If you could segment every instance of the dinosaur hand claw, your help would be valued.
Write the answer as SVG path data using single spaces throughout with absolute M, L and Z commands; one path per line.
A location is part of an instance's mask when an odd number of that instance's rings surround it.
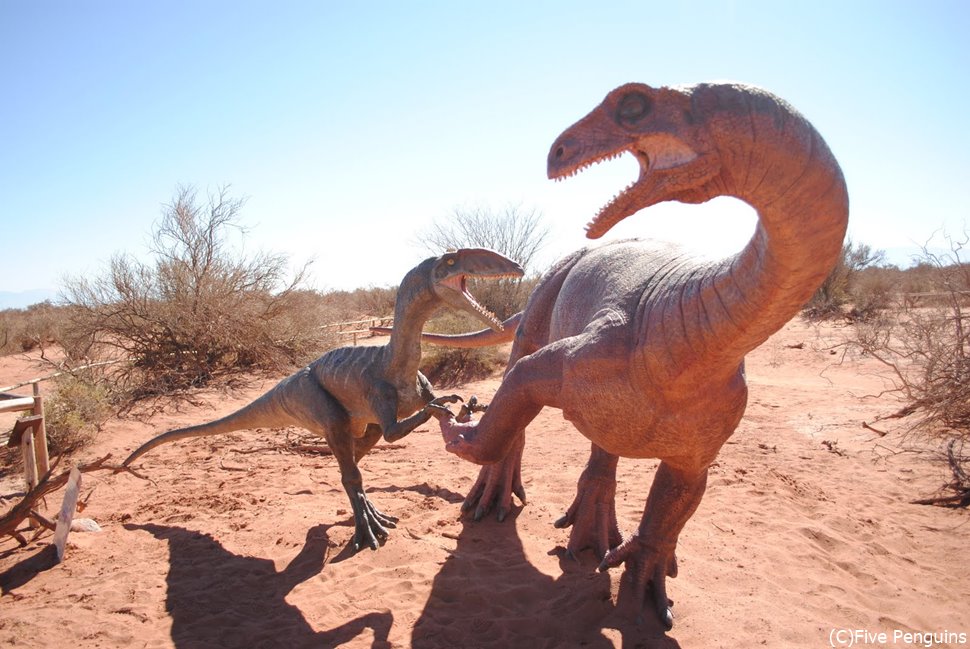
M 430 403 L 436 405 L 442 405 L 447 403 L 451 403 L 464 402 L 463 398 L 459 395 L 455 394 L 445 395 L 433 399 Z
M 441 422 L 448 422 L 454 420 L 454 415 L 446 406 L 433 402 L 427 404 L 424 408 L 426 412 L 433 416 Z

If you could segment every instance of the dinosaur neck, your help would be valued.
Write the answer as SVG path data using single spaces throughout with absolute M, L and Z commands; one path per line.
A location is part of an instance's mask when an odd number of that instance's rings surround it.
M 706 350 L 734 364 L 796 315 L 830 271 L 841 252 L 848 216 L 847 189 L 840 169 L 823 139 L 806 120 L 786 105 L 755 97 L 747 107 L 751 133 L 744 133 L 743 146 L 738 146 L 737 119 L 728 119 L 726 145 L 719 148 L 726 172 L 719 181 L 721 194 L 734 196 L 749 203 L 758 213 L 758 224 L 752 239 L 740 253 L 721 264 L 709 267 L 693 280 L 709 326 Z
M 429 289 L 424 285 L 418 286 L 412 282 L 404 281 L 399 288 L 395 306 L 394 325 L 389 341 L 385 347 L 387 356 L 387 376 L 413 379 L 417 374 L 421 358 L 421 329 L 434 311 L 439 302 L 430 293 Z

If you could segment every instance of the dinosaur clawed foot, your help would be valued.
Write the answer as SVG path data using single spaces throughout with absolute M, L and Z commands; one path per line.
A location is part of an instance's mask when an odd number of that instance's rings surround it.
M 354 505 L 355 531 L 353 539 L 353 545 L 355 553 L 366 546 L 375 551 L 389 536 L 388 528 L 396 528 L 397 517 L 384 514 L 377 509 L 366 497 L 363 492 L 360 492 Z
M 584 549 L 591 548 L 598 558 L 602 559 L 610 549 L 619 545 L 622 540 L 615 511 L 615 496 L 616 484 L 615 479 L 603 477 L 589 477 L 584 473 L 578 484 L 576 497 L 566 513 L 554 523 L 556 528 L 572 527 L 567 548 L 569 556 L 574 557 Z
M 636 599 L 637 611 L 643 612 L 648 587 L 651 591 L 655 614 L 666 630 L 670 630 L 673 626 L 672 601 L 667 598 L 666 577 L 677 577 L 677 562 L 673 546 L 662 548 L 645 540 L 637 533 L 625 539 L 620 545 L 606 553 L 599 567 L 599 571 L 605 571 L 612 567 L 625 563 L 627 572 L 631 575 Z
M 474 510 L 473 519 L 478 522 L 494 509 L 497 520 L 502 521 L 508 516 L 512 507 L 512 494 L 516 495 L 522 503 L 526 504 L 526 495 L 521 477 L 521 460 L 524 447 L 524 436 L 520 435 L 518 440 L 503 460 L 494 464 L 483 466 L 474 485 L 473 485 L 461 507 L 463 514 Z

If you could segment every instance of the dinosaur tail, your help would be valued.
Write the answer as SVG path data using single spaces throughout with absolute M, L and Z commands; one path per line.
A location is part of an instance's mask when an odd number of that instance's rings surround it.
M 160 445 L 183 439 L 208 436 L 261 427 L 278 427 L 295 423 L 281 406 L 277 393 L 283 382 L 249 404 L 222 418 L 206 423 L 168 431 L 151 439 L 140 446 L 125 459 L 121 466 L 126 467 L 141 456 Z
M 520 311 L 504 321 L 502 330 L 498 331 L 488 328 L 473 332 L 452 335 L 448 334 L 421 333 L 421 342 L 442 346 L 456 348 L 476 348 L 506 343 L 512 341 L 522 316 Z M 383 335 L 390 335 L 392 328 L 386 327 L 372 327 L 371 331 L 376 334 Z

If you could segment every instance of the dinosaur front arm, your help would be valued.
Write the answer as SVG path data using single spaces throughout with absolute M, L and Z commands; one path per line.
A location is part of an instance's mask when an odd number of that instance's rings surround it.
M 550 344 L 532 354 L 519 359 L 507 373 L 502 383 L 480 420 L 462 422 L 445 408 L 432 408 L 432 412 L 438 420 L 447 450 L 468 461 L 478 464 L 491 464 L 502 460 L 516 442 L 519 434 L 538 414 L 544 406 L 557 407 L 562 383 L 562 358 L 569 343 L 568 339 Z
M 374 392 L 371 398 L 371 406 L 379 421 L 383 434 L 384 439 L 389 442 L 394 442 L 403 438 L 419 426 L 428 421 L 432 414 L 428 406 L 423 408 L 403 419 L 397 419 L 398 403 L 398 397 L 396 389 L 388 383 L 381 383 Z M 434 398 L 430 392 L 425 390 L 422 395 L 430 398 L 429 405 L 437 405 L 442 407 L 447 403 L 453 403 L 463 400 L 457 395 L 450 395 Z

